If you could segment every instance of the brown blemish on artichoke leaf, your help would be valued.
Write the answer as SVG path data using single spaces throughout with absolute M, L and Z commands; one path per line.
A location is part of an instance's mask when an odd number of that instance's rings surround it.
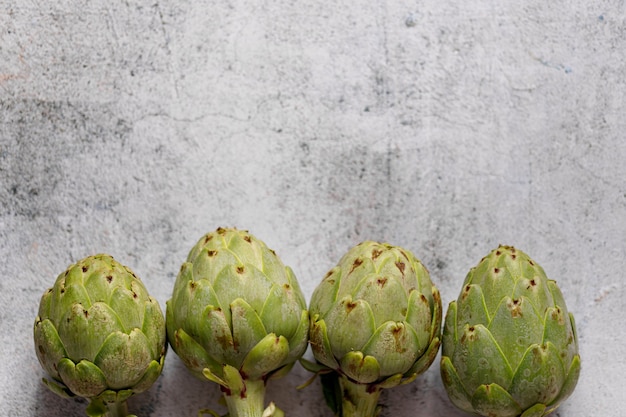
M 511 313 L 511 316 L 514 318 L 522 317 L 521 302 L 518 298 L 507 303 L 507 307 Z
M 353 263 L 352 267 L 349 273 L 351 273 L 363 263 L 363 260 L 359 258 L 357 258 Z

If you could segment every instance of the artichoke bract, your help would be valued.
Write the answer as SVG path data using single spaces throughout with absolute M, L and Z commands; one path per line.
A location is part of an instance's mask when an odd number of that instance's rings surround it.
M 336 414 L 343 417 L 368 417 L 377 415 L 380 411 L 378 400 L 382 389 L 413 381 L 431 365 L 437 354 L 440 343 L 442 311 L 439 291 L 432 283 L 427 269 L 412 253 L 398 246 L 370 241 L 365 241 L 349 250 L 334 268 L 329 271 L 313 293 L 309 307 L 311 316 L 310 342 L 315 359 L 330 371 L 331 378 L 322 379 L 327 401 Z M 316 370 L 309 363 L 308 370 Z
M 49 388 L 58 394 L 66 397 L 79 396 L 91 400 L 86 412 L 90 416 L 127 416 L 126 400 L 132 395 L 147 390 L 158 378 L 162 369 L 166 352 L 165 335 L 165 321 L 158 302 L 150 296 L 142 282 L 131 270 L 114 260 L 111 256 L 101 254 L 88 257 L 72 265 L 56 279 L 54 286 L 46 291 L 42 297 L 34 327 L 34 337 L 36 354 L 42 366 L 53 379 L 44 381 Z
M 231 417 L 260 417 L 277 416 L 282 413 L 271 403 L 265 409 L 264 398 L 267 379 L 286 374 L 307 348 L 309 319 L 306 303 L 293 271 L 284 265 L 273 250 L 245 230 L 219 228 L 203 236 L 191 250 L 179 273 L 174 286 L 172 298 L 166 303 L 166 324 L 169 343 L 191 372 L 197 377 L 219 383 Z
M 548 279 L 543 269 L 523 252 L 512 247 L 500 245 L 480 261 L 466 276 L 463 288 L 457 300 L 450 303 L 445 320 L 442 347 L 441 372 L 443 383 L 452 402 L 465 411 L 491 417 L 542 417 L 554 411 L 574 390 L 580 373 L 580 359 L 574 317 L 567 309 L 563 296 L 555 281 Z

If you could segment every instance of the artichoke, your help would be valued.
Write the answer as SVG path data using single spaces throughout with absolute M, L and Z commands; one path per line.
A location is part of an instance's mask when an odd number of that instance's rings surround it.
M 368 417 L 377 415 L 380 411 L 378 400 L 382 389 L 413 381 L 431 365 L 437 354 L 440 343 L 442 312 L 440 294 L 431 281 L 428 271 L 414 255 L 405 249 L 385 243 L 365 241 L 349 250 L 326 276 L 314 291 L 309 308 L 311 316 L 310 342 L 315 360 L 326 369 L 303 363 L 309 370 L 327 372 L 326 378 L 322 379 L 328 404 L 337 415 L 344 417 Z
M 141 281 L 131 270 L 114 260 L 111 256 L 101 254 L 86 258 L 72 265 L 56 279 L 54 286 L 46 291 L 42 297 L 34 327 L 34 337 L 36 354 L 42 366 L 53 379 L 44 381 L 51 390 L 64 397 L 79 396 L 91 400 L 86 412 L 90 416 L 127 416 L 126 400 L 132 395 L 147 390 L 161 374 L 166 351 L 165 336 L 165 321 L 158 302 L 150 296 Z
M 166 321 L 168 340 L 173 349 L 193 374 L 202 379 L 219 383 L 231 417 L 258 417 L 277 416 L 282 414 L 272 403 L 264 410 L 264 399 L 266 383 L 269 378 L 285 375 L 307 349 L 309 318 L 305 300 L 292 270 L 284 265 L 273 250 L 245 230 L 219 228 L 203 236 L 191 250 L 179 273 L 174 286 L 172 298 L 166 303 Z
M 555 281 L 548 279 L 543 269 L 526 254 L 510 246 L 499 246 L 468 272 L 459 299 L 450 303 L 445 320 L 442 345 L 441 376 L 451 402 L 465 411 L 491 417 L 536 417 L 545 416 L 556 409 L 574 390 L 580 371 L 580 360 L 574 318 L 568 311 L 561 293 Z

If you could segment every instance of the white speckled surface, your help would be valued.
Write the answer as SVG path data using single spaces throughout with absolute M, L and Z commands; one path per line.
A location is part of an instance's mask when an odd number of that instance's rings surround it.
M 87 255 L 105 251 L 133 269 L 164 308 L 181 262 L 200 235 L 221 226 L 243 227 L 267 242 L 296 273 L 308 298 L 323 275 L 349 247 L 365 239 L 385 240 L 413 251 L 429 268 L 446 304 L 457 296 L 467 270 L 499 243 L 513 244 L 533 257 L 560 285 L 578 324 L 583 371 L 574 395 L 554 414 L 565 417 L 616 416 L 625 413 L 622 398 L 626 376 L 626 327 L 620 322 L 626 291 L 626 117 L 626 17 L 623 3 L 606 1 L 446 2 L 353 1 L 347 6 L 324 0 L 263 2 L 237 1 L 0 1 L 0 294 L 0 416 L 83 416 L 85 403 L 57 398 L 39 382 L 44 375 L 34 354 L 32 327 L 41 294 L 68 265 Z M 216 407 L 218 387 L 193 379 L 170 350 L 162 377 L 150 391 L 132 399 L 129 408 L 139 416 L 195 416 L 199 408 Z M 415 383 L 383 393 L 384 416 L 460 416 L 444 394 L 437 363 Z M 294 388 L 309 377 L 299 366 L 289 377 L 271 383 L 268 395 L 293 417 L 331 416 L 322 401 L 319 382 L 300 392 Z

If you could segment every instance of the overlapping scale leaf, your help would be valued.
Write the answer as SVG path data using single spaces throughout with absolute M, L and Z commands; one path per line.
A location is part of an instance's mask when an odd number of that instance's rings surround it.
M 102 371 L 106 378 L 108 386 L 113 389 L 132 388 L 135 383 L 139 381 L 149 366 L 152 360 L 148 346 L 148 340 L 144 334 L 138 329 L 134 329 L 128 334 L 120 332 L 115 332 L 110 334 L 104 343 L 94 359 L 94 363 Z
M 420 353 L 428 347 L 433 330 L 433 317 L 432 308 L 426 296 L 416 289 L 411 291 L 410 290 L 407 306 L 406 315 L 404 319 L 409 326 L 414 330 L 420 347 Z
M 228 233 L 226 234 L 229 238 L 226 244 L 227 248 L 238 258 L 240 263 L 254 265 L 257 269 L 262 269 L 262 262 L 263 256 L 261 253 L 265 248 L 265 244 L 261 245 L 255 240 L 253 241 L 250 235 L 244 232 L 240 233 Z
M 278 336 L 273 333 L 269 333 L 250 349 L 244 359 L 240 369 L 242 374 L 251 379 L 260 379 L 265 375 L 281 367 L 288 356 L 290 348 L 288 340 L 283 336 Z
M 320 320 L 318 315 L 312 316 L 310 332 L 310 343 L 314 352 L 316 360 L 331 369 L 339 369 L 338 359 L 335 358 L 329 339 L 327 326 L 325 320 Z
M 257 311 L 262 311 L 264 303 L 272 288 L 273 282 L 258 269 L 252 265 L 248 264 L 244 265 L 231 265 L 225 268 L 218 274 L 213 283 L 213 289 L 217 295 L 223 308 L 231 303 L 238 298 L 242 298 Z
M 531 303 L 525 298 L 514 300 L 508 297 L 503 297 L 500 305 L 489 325 L 488 328 L 496 343 L 505 355 L 512 369 L 516 369 L 529 346 L 534 345 L 541 344 L 543 336 L 543 317 L 537 316 L 536 312 Z
M 69 307 L 76 304 L 83 306 L 85 309 L 89 308 L 91 304 L 90 299 L 83 285 L 76 283 L 67 285 L 66 281 L 61 280 L 58 285 L 54 285 L 52 299 L 50 305 L 50 311 L 49 316 L 56 326 L 59 326 L 67 313 Z
M 207 247 L 200 250 L 197 256 L 189 261 L 188 265 L 192 266 L 192 279 L 197 280 L 205 279 L 212 284 L 214 279 L 220 274 L 220 272 L 232 265 L 241 264 L 240 260 L 236 257 L 234 253 L 227 249 L 222 247 L 216 248 Z
M 380 326 L 361 351 L 366 355 L 376 358 L 380 366 L 382 376 L 388 376 L 396 374 L 403 374 L 408 371 L 415 362 L 425 351 L 428 345 L 420 346 L 417 336 L 412 327 L 402 322 L 395 322 L 389 321 Z
M 337 266 L 327 272 L 327 273 L 322 280 L 314 290 L 311 299 L 311 304 L 314 308 L 316 313 L 322 316 L 325 316 L 335 303 L 339 296 L 339 292 L 342 281 L 342 277 L 343 271 L 341 267 Z
M 456 315 L 455 319 L 457 328 L 456 326 L 455 332 L 460 333 L 466 325 L 472 325 L 481 324 L 488 327 L 491 320 L 484 297 L 482 287 L 477 284 L 466 284 L 463 289 L 456 305 Z
M 290 349 L 289 355 L 285 361 L 285 364 L 294 363 L 304 354 L 308 346 L 310 325 L 309 313 L 306 309 L 301 312 L 301 317 L 295 332 L 288 338 Z
M 485 326 L 481 325 L 470 326 L 466 325 L 463 332 L 460 336 L 451 358 L 451 362 L 455 367 L 460 380 L 464 382 L 467 392 L 473 393 L 480 385 L 495 383 L 502 387 L 508 387 L 513 376 L 513 372 L 505 356 L 489 331 Z
M 523 409 L 529 408 L 537 403 L 550 404 L 559 394 L 566 378 L 565 370 L 559 355 L 558 351 L 552 343 L 542 345 L 533 345 L 529 347 L 519 365 L 508 390 L 511 395 L 521 407 Z
M 97 303 L 87 310 L 80 304 L 72 304 L 70 308 L 62 318 L 58 327 L 59 336 L 63 342 L 69 358 L 76 360 L 86 359 L 92 361 L 109 335 L 115 332 L 123 332 L 124 328 L 117 315 L 107 304 L 101 303 Z
M 505 388 L 495 383 L 480 385 L 473 394 L 471 400 L 473 411 L 484 416 L 511 417 L 518 417 L 522 412 L 522 410 Z
M 282 335 L 290 339 L 297 329 L 300 321 L 303 305 L 299 299 L 300 293 L 297 288 L 293 288 L 292 284 L 288 283 L 280 284 L 278 283 L 273 285 L 266 298 L 260 313 L 261 319 L 265 326 L 267 332 Z
M 139 297 L 135 291 L 120 287 L 119 287 L 112 292 L 108 306 L 116 315 L 123 328 L 123 331 L 127 333 L 136 328 L 141 328 L 147 298 Z M 94 305 L 107 305 L 101 302 L 98 302 Z
M 334 357 L 341 358 L 348 352 L 361 350 L 373 335 L 376 330 L 374 315 L 369 305 L 364 300 L 353 300 L 349 297 L 344 297 L 341 301 L 335 304 L 327 314 L 325 320 L 328 338 Z
M 552 306 L 554 302 L 553 297 L 547 285 L 547 278 L 536 273 L 536 269 L 533 267 L 527 269 L 526 274 L 519 279 L 516 283 L 516 287 L 512 295 L 512 298 L 517 299 L 523 297 L 533 304 L 537 315 L 543 315 L 546 307 L 548 306 Z
M 353 290 L 357 287 L 363 278 L 368 275 L 376 272 L 376 268 L 371 258 L 357 255 L 358 256 L 345 256 L 340 265 L 342 271 L 339 286 L 339 290 L 337 294 L 338 299 L 347 295 L 351 295 Z
M 106 378 L 103 371 L 95 364 L 87 360 L 82 360 L 76 363 L 67 358 L 62 358 L 57 365 L 59 374 L 64 384 L 76 395 L 88 398 L 96 397 L 104 391 L 108 386 Z
M 428 300 L 432 308 L 435 309 L 440 305 L 440 300 L 435 300 L 433 296 L 433 285 L 430 279 L 430 275 L 426 267 L 417 259 L 413 257 L 407 266 L 403 267 L 406 272 L 404 280 L 408 286 L 413 286 L 412 282 L 417 282 L 418 289 Z M 407 253 L 405 256 L 411 257 Z
M 215 293 L 213 288 L 205 278 L 197 281 L 191 281 L 186 285 L 179 287 L 179 295 L 175 299 L 174 305 L 178 307 L 175 312 L 179 327 L 184 327 L 186 332 L 202 341 L 202 345 L 207 345 L 212 343 L 210 338 L 204 339 L 206 335 L 204 329 L 200 327 L 204 320 L 189 320 L 188 318 L 200 317 L 205 318 L 205 309 L 208 306 L 218 309 L 224 314 L 229 327 L 230 325 L 230 309 L 227 303 L 223 305 Z
M 388 321 L 400 321 L 404 320 L 406 313 L 406 308 L 389 308 L 389 306 L 408 306 L 408 294 L 401 282 L 392 275 L 387 275 L 380 273 L 374 273 L 365 276 L 352 291 L 354 299 L 362 300 L 368 304 L 373 313 L 375 321 L 375 327 L 379 327 L 384 323 Z
M 367 355 L 360 351 L 350 351 L 340 359 L 340 366 L 342 370 L 348 377 L 365 384 L 375 382 L 381 377 L 381 368 L 377 359 L 373 356 Z
M 560 355 L 563 359 L 564 363 L 569 364 L 578 352 L 577 343 L 573 330 L 573 326 L 570 315 L 566 313 L 559 307 L 549 307 L 545 313 L 545 327 L 542 336 L 542 340 L 544 344 L 550 342 L 558 349 Z
M 192 326 L 189 322 L 189 327 L 195 329 L 194 337 L 208 354 L 212 358 L 219 363 L 236 363 L 238 355 L 230 321 L 230 308 L 226 309 L 229 313 L 228 318 L 224 310 L 209 303 L 205 308 L 199 317 L 203 318 L 196 321 Z
M 242 298 L 237 298 L 231 303 L 232 327 L 233 339 L 235 339 L 237 356 L 235 363 L 230 363 L 230 365 L 239 368 L 244 358 L 252 348 L 268 335 L 268 333 L 261 319 L 254 308 Z
M 55 327 L 51 320 L 47 319 L 42 320 L 37 316 L 34 332 L 35 348 L 39 361 L 50 376 L 58 380 L 60 377 L 58 374 L 57 365 L 61 359 L 67 357 L 67 353 Z
M 141 326 L 141 330 L 148 340 L 148 346 L 151 352 L 151 356 L 154 360 L 163 361 L 166 351 L 165 341 L 166 339 L 166 325 L 164 316 L 157 300 L 151 297 L 150 296 L 145 304 L 143 319 Z

